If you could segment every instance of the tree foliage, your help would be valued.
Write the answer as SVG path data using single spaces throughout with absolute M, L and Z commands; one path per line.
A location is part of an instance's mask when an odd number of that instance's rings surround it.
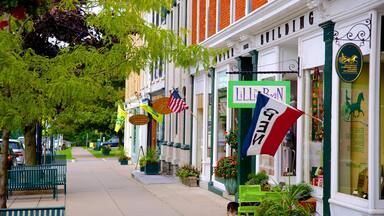
M 36 123 L 48 122 L 52 130 L 61 131 L 75 130 L 82 127 L 92 127 L 99 129 L 112 122 L 107 119 L 115 114 L 115 101 L 122 97 L 120 85 L 129 73 L 138 73 L 160 59 L 174 62 L 176 66 L 186 68 L 200 64 L 207 68 L 211 63 L 211 57 L 216 55 L 216 51 L 203 48 L 197 45 L 187 46 L 182 39 L 170 30 L 163 29 L 149 23 L 143 18 L 143 13 L 158 12 L 164 7 L 170 9 L 172 0 L 91 0 L 0 0 L 0 126 L 4 132 L 22 128 L 31 135 L 27 139 L 26 159 L 28 163 L 35 163 L 27 158 L 35 153 L 34 137 L 33 133 Z M 4 195 L 0 189 L 1 206 L 5 207 Z M 0 188 L 6 186 L 1 183 Z

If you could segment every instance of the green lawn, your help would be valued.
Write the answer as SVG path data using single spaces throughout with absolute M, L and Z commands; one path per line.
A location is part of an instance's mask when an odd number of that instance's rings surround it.
M 66 155 L 67 160 L 70 160 L 75 159 L 72 155 L 72 148 L 71 147 L 64 150 L 62 150 L 56 151 L 56 154 Z
M 108 155 L 103 155 L 101 149 L 100 151 L 96 151 L 92 149 L 88 149 L 88 153 L 89 151 L 94 157 L 99 158 L 106 158 L 117 157 L 119 156 L 119 152 L 118 148 L 113 148 L 110 152 L 110 154 Z

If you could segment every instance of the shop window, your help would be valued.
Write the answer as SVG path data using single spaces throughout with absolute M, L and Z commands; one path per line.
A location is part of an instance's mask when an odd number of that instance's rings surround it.
M 314 118 L 310 118 L 308 120 L 309 127 L 310 131 L 308 131 L 309 135 L 309 140 L 307 140 L 309 147 L 309 161 L 310 183 L 314 186 L 323 187 L 323 163 L 322 159 L 323 151 L 323 125 L 320 121 L 315 119 L 315 118 L 324 120 L 324 110 L 323 79 L 323 68 L 315 67 L 310 73 L 310 91 L 307 92 L 310 94 L 310 100 L 309 102 L 310 108 L 309 112 Z
M 208 95 L 208 115 L 207 132 L 207 158 L 210 158 L 211 156 L 211 147 L 212 127 L 212 119 L 213 117 L 212 112 L 213 96 L 210 92 Z
M 296 122 L 288 131 L 282 143 L 281 152 L 281 175 L 284 176 L 295 176 L 296 174 L 296 163 L 297 153 L 296 155 L 297 149 L 296 151 L 297 141 L 296 137 L 297 135 L 297 129 Z M 291 97 L 290 106 L 297 108 L 297 81 L 292 79 L 291 84 Z
M 340 81 L 340 87 L 339 92 L 340 96 L 339 107 L 339 159 L 338 163 L 339 169 L 339 178 L 338 187 L 340 192 L 368 199 L 368 118 L 369 114 L 368 112 L 369 78 L 369 56 L 364 56 L 363 68 L 360 75 L 356 81 L 349 83 Z
M 380 146 L 380 153 L 381 151 L 380 158 L 380 195 L 381 199 L 384 199 L 384 50 L 383 46 L 384 42 L 384 36 L 383 36 L 381 41 L 382 45 L 380 67 L 380 118 Z M 383 23 L 382 25 L 382 31 L 383 29 Z
M 223 157 L 225 157 L 225 139 L 226 129 L 227 109 L 227 88 L 222 88 L 218 90 L 218 106 L 217 111 L 218 109 L 218 120 L 217 124 L 218 129 L 217 138 L 217 160 L 218 160 Z

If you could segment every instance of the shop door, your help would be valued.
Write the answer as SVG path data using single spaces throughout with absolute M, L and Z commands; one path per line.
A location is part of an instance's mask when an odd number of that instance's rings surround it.
M 152 119 L 151 130 L 151 148 L 156 148 L 157 144 L 157 124 L 156 120 Z

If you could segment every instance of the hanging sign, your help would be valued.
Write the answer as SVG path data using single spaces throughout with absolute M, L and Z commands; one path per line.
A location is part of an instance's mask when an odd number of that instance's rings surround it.
M 336 57 L 335 64 L 336 62 L 336 70 L 340 78 L 341 79 L 345 82 L 354 82 L 359 76 L 362 70 L 363 62 L 363 56 L 361 51 L 359 47 L 353 43 L 347 43 L 343 45 L 342 45 L 338 51 Z
M 149 121 L 149 119 L 147 115 L 139 114 L 135 115 L 134 115 L 129 118 L 129 122 L 134 125 L 146 125 Z
M 152 107 L 155 111 L 161 114 L 169 114 L 173 112 L 168 108 L 168 105 L 169 97 L 163 97 L 161 98 L 160 98 L 153 102 Z
M 233 108 L 254 108 L 258 92 L 260 91 L 262 93 L 279 101 L 286 103 L 290 103 L 290 81 L 229 81 L 228 96 L 228 107 Z

